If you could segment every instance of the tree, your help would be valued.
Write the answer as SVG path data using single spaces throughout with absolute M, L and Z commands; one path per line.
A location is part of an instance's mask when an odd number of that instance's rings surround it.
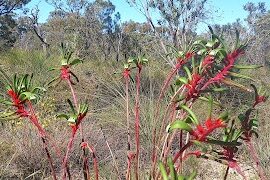
M 267 53 L 265 53 L 269 51 L 269 42 L 267 38 L 267 36 L 269 37 L 266 32 L 267 32 L 268 22 L 264 20 L 269 20 L 267 15 L 269 12 L 267 13 L 267 10 L 264 2 L 258 2 L 257 5 L 251 2 L 249 2 L 243 6 L 244 10 L 248 12 L 248 16 L 246 19 L 250 28 L 250 34 L 249 34 L 252 38 L 250 42 L 250 53 L 246 54 L 248 55 L 248 60 L 253 63 L 262 64 L 268 63 L 267 57 Z
M 25 5 L 31 1 L 32 0 L 0 0 L 0 16 L 7 15 L 8 15 L 12 14 L 15 10 L 20 9 Z
M 14 19 L 13 20 L 14 11 L 21 8 L 31 0 L 0 0 L 0 51 L 8 48 L 12 47 L 16 40 L 16 37 L 14 33 L 14 28 L 16 27 L 16 23 Z
M 192 40 L 195 31 L 198 23 L 207 19 L 209 12 L 206 7 L 207 0 L 172 0 L 168 1 L 162 0 L 143 0 L 145 1 L 137 0 L 127 0 L 130 5 L 136 7 L 146 18 L 148 23 L 151 25 L 153 32 L 158 39 L 161 44 L 161 46 L 166 54 L 168 53 L 165 45 L 165 41 L 170 44 L 177 48 L 185 50 L 186 48 Z M 151 16 L 151 12 L 157 12 L 160 17 L 157 21 L 157 24 Z M 157 29 L 161 27 L 163 30 L 167 30 L 166 37 L 162 36 L 164 34 L 159 34 Z M 172 65 L 174 65 L 174 61 L 169 59 L 166 60 Z

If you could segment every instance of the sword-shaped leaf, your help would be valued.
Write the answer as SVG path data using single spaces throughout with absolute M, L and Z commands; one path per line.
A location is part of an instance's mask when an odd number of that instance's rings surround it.
M 177 120 L 175 121 L 165 129 L 167 129 L 167 132 L 171 132 L 176 129 L 179 129 L 184 130 L 190 132 L 192 131 L 192 129 L 190 125 L 184 121 L 180 120 Z

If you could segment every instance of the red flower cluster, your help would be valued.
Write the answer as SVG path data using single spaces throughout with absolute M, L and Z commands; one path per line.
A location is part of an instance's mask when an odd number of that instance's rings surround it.
M 258 96 L 260 95 L 256 96 L 256 98 L 254 104 L 253 103 L 253 108 L 258 104 L 262 102 L 264 102 L 268 99 L 264 96 Z
M 201 76 L 199 74 L 195 73 L 192 76 L 192 81 L 191 79 L 187 85 L 186 83 L 186 87 L 188 90 L 186 99 L 187 101 L 191 99 L 192 98 L 196 98 L 198 95 L 198 90 L 196 88 L 198 84 L 198 83 L 201 79 Z
M 209 55 L 205 57 L 202 63 L 202 66 L 205 67 L 209 67 L 214 61 L 214 57 Z
M 196 140 L 201 141 L 205 141 L 208 135 L 214 131 L 215 129 L 223 127 L 227 127 L 226 126 L 224 123 L 221 119 L 216 119 L 218 120 L 212 121 L 210 118 L 206 120 L 204 126 L 202 125 L 197 125 L 197 128 L 191 132 L 192 133 L 190 134 L 194 136 Z
M 194 55 L 194 53 L 192 52 L 188 52 L 185 54 L 185 58 L 188 59 L 192 58 Z
M 67 64 L 66 66 L 62 66 L 61 69 L 61 79 L 66 80 L 70 80 L 70 72 L 69 67 Z
M 8 93 L 8 94 L 11 98 L 14 106 L 17 108 L 16 113 L 18 115 L 21 117 L 28 117 L 29 115 L 29 113 L 25 110 L 24 106 L 24 102 L 20 100 L 19 95 L 18 95 L 11 89 L 9 89 L 7 93 Z
M 72 133 L 75 134 L 76 134 L 77 130 L 78 130 L 79 126 L 83 119 L 86 115 L 86 113 L 82 114 L 80 113 L 77 118 L 77 120 L 75 124 L 72 124 L 70 125 L 72 129 Z
M 130 69 L 126 68 L 125 68 L 122 74 L 124 78 L 128 78 L 130 75 Z
M 202 90 L 206 89 L 207 86 L 215 82 L 219 82 L 225 78 L 228 74 L 231 69 L 232 69 L 235 62 L 238 57 L 244 53 L 242 50 L 238 49 L 234 51 L 226 56 L 225 60 L 225 64 L 226 64 L 224 68 L 218 73 L 217 72 L 216 76 L 208 80 L 204 86 L 203 86 Z

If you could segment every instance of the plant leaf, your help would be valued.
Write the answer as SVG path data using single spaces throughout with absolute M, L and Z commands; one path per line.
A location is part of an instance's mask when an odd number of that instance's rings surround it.
M 237 87 L 243 90 L 248 92 L 252 92 L 252 90 L 248 88 L 243 85 L 229 79 L 226 78 L 222 80 L 222 82 L 228 85 Z
M 83 63 L 83 61 L 79 59 L 74 59 L 70 64 L 71 66 L 81 63 Z
M 236 73 L 232 72 L 227 73 L 231 76 L 238 78 L 248 79 L 254 81 L 255 81 L 255 80 L 248 76 Z
M 179 120 L 174 121 L 171 125 L 170 124 L 167 128 L 167 132 L 171 132 L 176 129 L 187 130 L 185 131 L 191 132 L 192 130 L 191 126 L 187 123 L 185 121 Z
M 163 178 L 163 180 L 169 180 L 165 167 L 163 163 L 161 162 L 163 161 L 159 161 L 158 163 L 161 174 Z
M 239 69 L 257 69 L 263 67 L 262 65 L 235 65 L 232 67 Z
M 199 124 L 198 120 L 196 116 L 191 109 L 184 105 L 181 105 L 180 107 L 189 113 L 193 120 L 193 123 L 197 125 Z

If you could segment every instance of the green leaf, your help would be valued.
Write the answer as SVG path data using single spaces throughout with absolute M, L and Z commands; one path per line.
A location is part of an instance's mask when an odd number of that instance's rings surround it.
M 161 174 L 163 178 L 163 180 L 169 180 L 169 178 L 166 171 L 164 164 L 163 165 L 162 161 L 159 161 L 158 163 Z
M 70 99 L 67 99 L 68 104 L 69 104 L 71 109 L 74 114 L 76 113 L 75 109 Z
M 65 118 L 67 121 L 69 118 L 69 116 L 65 114 L 60 114 L 55 117 L 60 118 Z
M 239 69 L 257 69 L 263 67 L 262 65 L 235 65 L 232 67 Z
M 177 120 L 175 121 L 170 125 L 168 126 L 167 131 L 167 132 L 171 132 L 176 129 L 187 130 L 185 131 L 191 132 L 192 130 L 191 126 L 185 122 L 181 120 Z
M 176 180 L 177 174 L 176 170 L 175 170 L 173 161 L 171 157 L 169 158 L 168 159 L 168 165 L 170 170 L 170 174 L 171 180 Z
M 54 78 L 46 84 L 48 85 L 46 86 L 50 86 L 49 87 L 55 82 L 58 80 L 58 82 L 54 84 L 54 86 L 60 83 L 61 81 L 61 77 L 56 77 Z
M 79 59 L 74 59 L 70 64 L 71 66 L 81 63 L 83 63 L 83 61 Z
M 251 132 L 253 135 L 254 133 L 257 139 L 259 137 L 259 135 L 255 130 L 251 130 Z
M 11 102 L 7 100 L 2 99 L 1 98 L 0 103 L 11 106 L 12 104 L 13 106 L 13 102 Z
M 246 118 L 244 114 L 240 114 L 239 113 L 238 118 L 241 122 L 245 120 Z
M 209 52 L 210 57 L 211 56 L 215 56 L 219 54 L 224 58 L 226 55 L 226 51 L 222 48 L 216 48 L 218 49 L 214 49 Z
M 202 101 L 209 102 L 209 99 L 205 97 L 201 96 L 198 98 L 198 99 Z M 220 108 L 221 104 L 219 102 L 215 101 L 213 101 L 213 104 L 219 106 Z
M 224 87 L 216 88 L 215 87 L 211 89 L 212 91 L 217 92 L 222 92 L 230 90 L 229 89 Z
M 53 71 L 58 69 L 60 68 L 56 68 L 52 67 L 47 70 L 49 71 Z
M 202 55 L 207 52 L 207 49 L 202 49 L 197 52 L 198 55 Z
M 225 84 L 232 86 L 234 86 L 248 92 L 252 92 L 252 90 L 244 86 L 243 85 L 231 80 L 226 78 L 227 79 L 223 79 L 222 82 Z
M 239 137 L 243 134 L 243 131 L 241 130 L 236 130 L 233 134 L 232 140 L 235 141 L 237 141 Z
M 68 119 L 67 121 L 70 123 L 75 124 L 77 123 L 77 116 L 75 115 L 71 115 Z
M 232 72 L 227 73 L 231 76 L 238 78 L 247 79 L 254 81 L 255 81 L 255 80 L 248 76 L 236 73 Z
M 228 111 L 224 111 L 226 112 L 221 113 L 219 117 L 217 118 L 220 119 L 225 122 L 228 122 L 229 116 L 229 115 Z
M 135 63 L 136 65 L 137 61 L 136 58 L 132 57 L 131 57 L 126 61 L 130 64 Z
M 179 77 L 176 81 L 176 85 L 188 84 L 188 79 L 184 77 Z
M 40 91 L 42 92 L 46 92 L 46 89 L 42 87 L 35 87 L 31 92 L 35 94 Z
M 204 40 L 198 40 L 194 42 L 193 45 L 194 46 L 200 45 L 202 48 L 206 49 L 206 48 L 205 44 L 208 43 Z
M 14 112 L 2 112 L 4 113 L 0 113 L 0 118 L 3 118 L 1 119 L 6 118 L 17 114 Z
M 70 74 L 75 78 L 78 83 L 79 81 L 79 80 L 77 76 L 71 71 L 70 70 Z
M 192 76 L 190 71 L 185 65 L 183 68 L 185 71 L 187 75 L 189 80 L 192 80 Z
M 214 41 L 208 41 L 206 45 L 204 46 L 211 48 L 218 42 Z
M 187 178 L 187 180 L 191 180 L 195 179 L 196 175 L 197 177 L 197 172 L 195 171 L 193 171 L 191 175 Z
M 182 175 L 178 175 L 178 180 L 186 180 L 186 177 Z
M 211 144 L 214 144 L 224 146 L 239 146 L 243 143 L 235 141 L 230 142 L 226 142 L 212 139 L 207 139 L 207 142 Z
M 251 119 L 249 123 L 249 126 L 253 128 L 253 129 L 256 128 L 254 129 L 258 128 L 258 126 L 259 124 L 257 119 Z
M 20 94 L 20 99 L 25 100 L 33 100 L 38 98 L 38 96 L 37 95 L 30 92 L 24 92 Z
M 199 124 L 198 120 L 196 116 L 191 109 L 184 105 L 181 105 L 180 107 L 189 113 L 192 118 L 194 124 L 198 125 Z

